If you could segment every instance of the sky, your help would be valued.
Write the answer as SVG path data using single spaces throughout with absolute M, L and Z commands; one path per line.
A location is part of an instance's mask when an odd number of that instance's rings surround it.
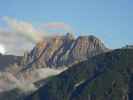
M 133 0 L 0 0 L 0 44 L 5 46 L 8 52 L 16 52 L 16 51 L 20 52 L 24 47 L 29 48 L 30 48 L 34 45 L 33 41 L 35 41 L 39 40 L 42 34 L 45 35 L 51 34 L 54 35 L 54 31 L 58 33 L 63 31 L 64 32 L 70 31 L 74 33 L 76 36 L 83 35 L 94 35 L 101 39 L 105 44 L 107 47 L 112 48 L 118 48 L 124 46 L 128 44 L 133 44 L 133 38 L 132 40 L 133 34 Z M 9 41 L 8 37 L 12 37 Z M 8 49 L 10 48 L 11 50 Z

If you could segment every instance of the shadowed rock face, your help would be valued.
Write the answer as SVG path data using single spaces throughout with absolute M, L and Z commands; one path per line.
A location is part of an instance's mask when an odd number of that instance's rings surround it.
M 120 50 L 116 50 L 93 57 L 87 60 L 77 64 L 71 67 L 67 70 L 60 74 L 55 77 L 42 87 L 32 95 L 27 98 L 26 100 L 132 100 L 132 80 L 133 66 L 132 68 L 133 63 L 132 58 L 133 60 L 133 49 L 118 49 Z
M 43 41 L 37 44 L 31 52 L 31 53 L 25 55 L 24 59 L 23 64 L 28 66 L 29 67 L 50 67 L 59 68 L 64 66 L 68 66 L 72 65 L 72 64 L 86 59 L 93 56 L 107 51 L 108 50 L 100 40 L 94 36 L 81 36 L 75 39 L 72 35 L 68 33 L 66 36 L 60 36 L 52 37 L 46 41 Z

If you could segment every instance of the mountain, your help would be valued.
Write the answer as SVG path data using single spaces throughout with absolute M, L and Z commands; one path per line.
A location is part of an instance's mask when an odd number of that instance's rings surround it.
M 133 51 L 132 44 L 122 48 L 113 50 L 106 47 L 101 40 L 96 37 L 92 35 L 88 36 L 80 36 L 75 38 L 72 34 L 68 33 L 64 36 L 45 37 L 45 39 L 37 43 L 31 52 L 25 53 L 22 57 L 10 55 L 0 55 L 0 65 L 1 69 L 0 76 L 0 100 L 59 100 L 133 100 L 133 69 L 132 67 L 133 63 L 132 58 L 133 60 Z
M 109 49 L 105 47 L 101 40 L 96 37 L 91 35 L 92 36 L 79 36 L 78 38 L 74 38 L 74 37 L 72 34 L 68 33 L 64 36 L 57 36 L 44 39 L 44 41 L 41 41 L 38 43 L 37 44 L 30 53 L 25 54 L 25 55 L 22 62 L 23 65 L 21 65 L 26 67 L 23 69 L 36 68 L 43 68 L 47 67 L 52 68 L 61 68 L 70 66 L 75 63 L 79 62 L 93 56 L 100 54 L 109 50 Z
M 57 75 L 71 66 L 76 63 L 78 63 L 91 57 L 108 51 L 110 50 L 107 48 L 106 47 L 101 40 L 96 37 L 92 35 L 88 36 L 80 36 L 76 38 L 72 35 L 73 34 L 68 33 L 67 34 L 63 36 L 45 37 L 44 40 L 37 43 L 31 52 L 27 53 L 25 53 L 21 61 L 21 65 L 16 68 L 17 67 L 13 68 L 7 69 L 14 73 L 18 75 L 16 76 L 20 78 L 18 79 L 23 79 L 26 81 L 35 82 L 35 81 L 43 79 L 49 76 Z M 13 71 L 10 70 L 14 69 L 13 70 Z
M 95 56 L 84 61 L 78 63 L 74 65 L 65 71 L 58 75 L 54 77 L 49 81 L 45 84 L 38 90 L 34 93 L 32 95 L 28 96 L 26 100 L 133 100 L 133 91 L 132 87 L 133 81 L 133 60 L 132 62 L 133 56 L 133 49 L 124 48 L 122 49 L 118 49 L 114 50 Z
M 31 52 L 23 54 L 25 55 L 21 57 L 19 57 L 11 55 L 3 55 L 2 62 L 3 63 L 7 64 L 8 67 L 5 68 L 5 67 L 2 63 L 1 65 L 3 66 L 6 72 L 9 72 L 14 75 L 17 79 L 32 83 L 37 81 L 48 77 L 49 76 L 57 75 L 66 69 L 70 66 L 81 61 L 89 58 L 90 57 L 100 54 L 109 50 L 109 49 L 105 47 L 101 40 L 96 37 L 91 35 L 89 36 L 80 36 L 76 38 L 70 33 L 67 33 L 67 34 L 63 36 L 45 37 L 43 41 L 39 41 L 35 46 Z

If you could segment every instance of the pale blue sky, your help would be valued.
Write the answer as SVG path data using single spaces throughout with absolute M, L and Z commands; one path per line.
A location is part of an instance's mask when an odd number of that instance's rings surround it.
M 95 35 L 104 41 L 107 46 L 111 48 L 115 48 L 123 46 L 127 44 L 133 44 L 133 0 L 0 0 L 0 16 L 7 16 L 15 18 L 19 20 L 29 21 L 30 22 L 34 25 L 36 26 L 42 23 L 55 22 L 63 22 L 68 24 L 72 27 L 76 34 L 77 35 L 84 34 L 88 35 L 93 34 Z M 1 21 L 0 20 L 0 25 L 2 26 L 5 24 Z

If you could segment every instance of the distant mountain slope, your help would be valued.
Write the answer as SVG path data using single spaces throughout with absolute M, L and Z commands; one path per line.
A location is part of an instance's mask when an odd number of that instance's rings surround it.
M 97 37 L 93 36 L 81 36 L 77 38 L 75 38 L 69 33 L 65 36 L 60 36 L 52 37 L 47 40 L 46 40 L 39 42 L 29 54 L 25 54 L 23 61 L 23 65 L 25 65 L 25 69 L 32 68 L 40 68 L 44 67 L 57 68 L 63 67 L 70 66 L 74 63 L 79 62 L 95 55 L 108 51 L 108 50 L 101 41 Z
M 20 63 L 21 57 L 20 56 L 8 55 L 4 55 L 0 54 L 0 70 L 2 70 L 9 66 L 10 65 L 14 64 L 15 63 Z
M 133 49 L 117 49 L 119 50 L 114 50 L 97 56 L 90 58 L 87 60 L 77 64 L 71 67 L 67 70 L 60 74 L 55 77 L 42 87 L 32 95 L 27 98 L 26 100 L 133 100 L 132 98 L 133 91 L 131 87 L 132 87 L 133 79 L 132 77 L 133 73 Z

